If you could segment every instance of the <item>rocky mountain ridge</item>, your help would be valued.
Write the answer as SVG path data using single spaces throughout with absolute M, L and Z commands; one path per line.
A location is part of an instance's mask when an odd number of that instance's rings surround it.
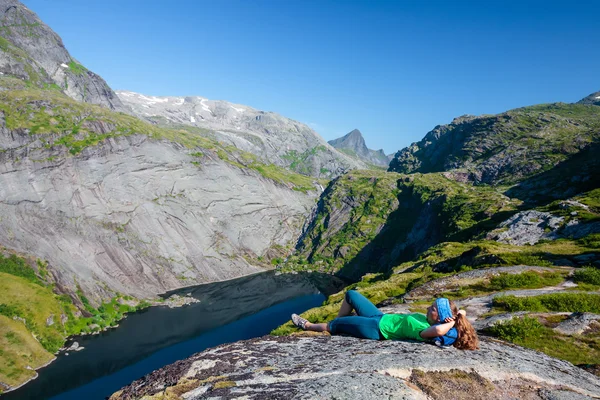
M 255 155 L 265 162 L 273 163 L 299 173 L 317 177 L 332 178 L 350 169 L 367 168 L 366 163 L 339 152 L 332 147 L 317 133 L 305 124 L 287 118 L 275 113 L 258 110 L 251 107 L 220 100 L 211 100 L 196 96 L 179 97 L 169 96 L 149 96 L 129 91 L 117 91 L 118 98 L 139 117 L 164 126 L 187 126 L 210 131 L 210 135 L 223 144 L 230 145 Z
M 450 124 L 437 126 L 421 140 L 396 153 L 395 157 L 390 163 L 389 171 L 405 173 L 419 172 L 423 173 L 449 171 L 455 179 L 480 184 L 513 184 L 547 171 L 568 160 L 591 146 L 597 145 L 600 133 L 600 114 L 597 106 L 588 104 L 573 104 L 555 103 L 525 107 L 490 116 L 464 116 L 454 119 Z
M 39 19 L 37 15 L 17 0 L 0 0 L 0 75 L 14 77 L 25 82 L 30 86 L 53 89 L 64 93 L 75 100 L 104 106 L 117 111 L 127 111 L 116 95 L 101 77 L 86 68 L 70 55 L 59 36 Z M 10 89 L 14 87 L 14 83 L 4 79 L 0 84 L 5 89 Z
M 371 164 L 381 166 L 387 167 L 390 161 L 393 157 L 393 155 L 386 155 L 382 149 L 376 151 L 367 148 L 366 144 L 361 132 L 357 129 L 355 129 L 342 137 L 328 141 L 329 144 L 338 149 Z

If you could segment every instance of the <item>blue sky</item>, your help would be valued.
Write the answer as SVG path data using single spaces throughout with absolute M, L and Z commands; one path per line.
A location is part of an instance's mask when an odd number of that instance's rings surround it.
M 599 69 L 600 65 L 600 1 L 495 1 L 461 2 L 443 1 L 406 1 L 180 0 L 167 1 L 143 0 L 22 0 L 62 37 L 71 55 L 105 79 L 111 87 L 154 95 L 195 95 L 226 100 L 281 114 L 308 124 L 329 141 L 356 128 L 361 130 L 369 147 L 392 153 L 421 138 L 436 125 L 448 123 L 458 115 L 496 113 L 521 106 L 558 101 L 574 102 L 600 89 Z

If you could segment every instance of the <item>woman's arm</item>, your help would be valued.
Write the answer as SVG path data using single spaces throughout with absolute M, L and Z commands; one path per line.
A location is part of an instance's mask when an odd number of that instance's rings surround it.
M 449 321 L 438 325 L 434 325 L 420 332 L 421 338 L 426 339 L 438 337 L 443 336 L 454 326 L 455 322 L 453 319 Z

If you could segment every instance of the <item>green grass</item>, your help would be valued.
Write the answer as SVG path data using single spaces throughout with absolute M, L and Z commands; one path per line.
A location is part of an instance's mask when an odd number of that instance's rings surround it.
M 576 293 L 554 293 L 528 297 L 504 296 L 498 296 L 493 299 L 493 306 L 494 308 L 510 312 L 522 311 L 541 312 L 583 312 L 600 313 L 600 294 Z
M 72 60 L 68 64 L 69 70 L 75 74 L 76 75 L 82 75 L 88 71 L 84 66 Z
M 559 334 L 550 328 L 545 326 L 535 318 L 527 317 L 515 318 L 509 321 L 495 325 L 487 330 L 487 333 L 497 337 L 525 347 L 540 351 L 550 356 L 569 361 L 574 364 L 597 364 L 600 359 L 600 335 L 598 332 L 586 335 L 575 335 L 571 336 Z
M 541 211 L 550 212 L 555 215 L 560 216 L 564 218 L 563 224 L 566 224 L 571 221 L 574 220 L 585 223 L 590 222 L 595 222 L 600 220 L 600 189 L 596 189 L 583 193 L 573 197 L 574 200 L 588 207 L 587 208 L 567 203 L 563 200 L 556 200 L 544 206 L 536 208 Z
M 44 349 L 40 343 L 31 334 L 22 322 L 14 320 L 6 316 L 0 315 L 0 382 L 13 386 L 17 386 L 27 380 L 35 376 L 35 372 L 26 368 L 27 366 L 36 367 L 43 365 L 52 360 L 53 355 Z
M 546 272 L 526 271 L 519 274 L 514 274 L 502 273 L 487 280 L 483 279 L 479 282 L 459 287 L 455 290 L 440 293 L 439 296 L 454 299 L 459 299 L 467 297 L 477 296 L 500 291 L 518 289 L 534 289 L 554 286 L 564 281 L 567 272 L 560 273 L 558 272 Z

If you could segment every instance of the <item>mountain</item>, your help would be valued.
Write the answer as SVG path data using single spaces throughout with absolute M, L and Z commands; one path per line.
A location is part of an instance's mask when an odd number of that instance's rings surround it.
M 255 155 L 265 162 L 273 163 L 299 173 L 316 177 L 332 178 L 350 169 L 364 169 L 368 166 L 361 161 L 339 152 L 326 143 L 324 139 L 308 126 L 275 113 L 258 110 L 251 107 L 218 100 L 211 100 L 201 97 L 167 97 L 149 96 L 128 91 L 116 91 L 119 98 L 139 117 L 163 126 L 174 127 L 183 126 L 210 130 L 211 137 L 226 145 L 231 145 Z
M 593 93 L 579 101 L 578 104 L 584 104 L 600 106 L 600 91 L 598 92 Z
M 547 171 L 568 160 L 598 142 L 600 135 L 600 107 L 582 103 L 576 104 L 554 103 L 520 108 L 496 115 L 472 116 L 464 116 L 454 119 L 450 124 L 437 126 L 425 136 L 423 140 L 397 152 L 389 167 L 389 171 L 404 173 L 424 173 L 448 171 L 455 179 L 473 182 L 477 184 L 513 184 Z
M 391 157 L 386 155 L 381 149 L 376 151 L 367 148 L 366 144 L 361 132 L 356 128 L 344 136 L 327 142 L 334 148 L 358 158 L 363 161 L 374 165 L 383 166 L 388 166 Z
M 36 376 L 34 369 L 52 360 L 68 335 L 97 331 L 115 323 L 126 313 L 148 304 L 160 293 L 185 286 L 230 279 L 270 269 L 291 250 L 325 182 L 284 169 L 239 148 L 220 142 L 212 131 L 189 126 L 153 124 L 119 111 L 129 111 L 100 77 L 78 64 L 67 52 L 60 38 L 23 5 L 15 1 L 0 0 L 0 186 L 0 336 L 20 338 L 0 343 L 0 391 L 11 389 Z M 329 168 L 337 173 L 357 163 L 307 133 L 305 147 L 307 168 Z M 255 124 L 267 135 L 279 119 L 268 113 L 259 114 Z M 305 134 L 303 126 L 285 125 L 295 135 Z M 292 154 L 296 141 L 290 139 L 290 158 Z M 276 122 L 261 125 L 262 118 Z
M 20 86 L 23 82 L 29 87 L 46 88 L 59 91 L 78 101 L 97 104 L 119 111 L 126 111 L 120 100 L 102 78 L 86 68 L 69 54 L 59 36 L 39 19 L 38 16 L 17 0 L 0 0 L 0 50 L 0 73 L 5 79 L 0 80 L 0 86 L 8 89 Z
M 185 285 L 226 279 L 260 271 L 259 262 L 248 261 L 265 255 L 273 245 L 284 246 L 296 237 L 304 218 L 320 192 L 319 185 L 310 179 L 258 161 L 250 155 L 187 132 L 156 127 L 130 116 L 72 100 L 56 91 L 27 90 L 0 92 L 0 220 L 0 243 L 11 249 L 47 260 L 62 286 L 74 292 L 79 288 L 94 301 L 110 298 L 115 291 L 143 298 Z

